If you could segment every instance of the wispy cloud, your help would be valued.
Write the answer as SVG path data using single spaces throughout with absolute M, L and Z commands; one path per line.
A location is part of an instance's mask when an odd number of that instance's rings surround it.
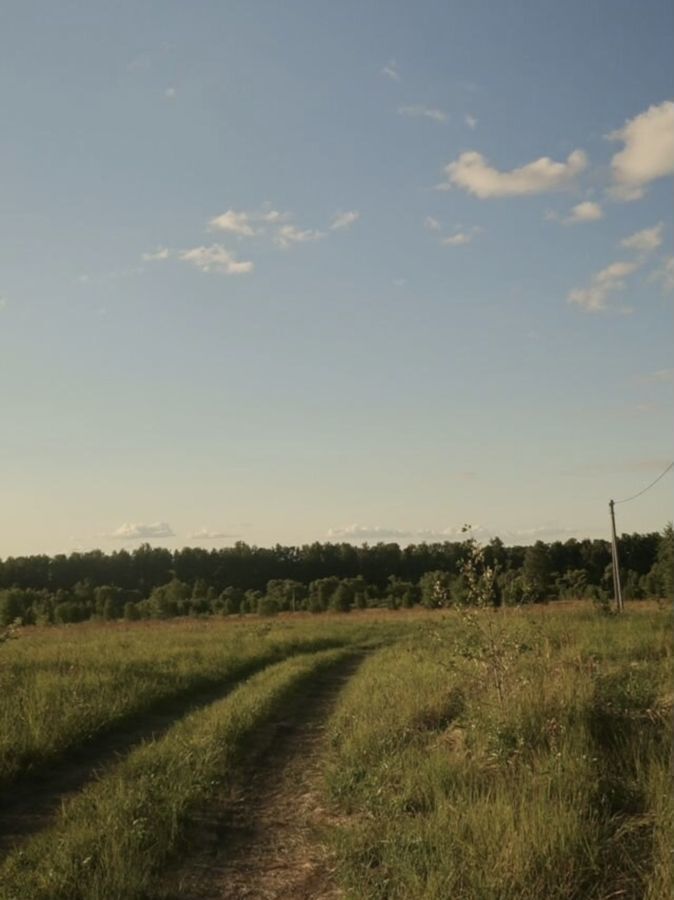
M 458 187 L 482 199 L 532 195 L 558 190 L 569 186 L 587 166 L 587 155 L 581 150 L 574 150 L 564 162 L 557 162 L 545 156 L 521 167 L 506 171 L 501 171 L 490 165 L 483 155 L 475 151 L 469 151 L 461 154 L 458 159 L 448 164 L 444 169 L 448 180 L 437 187 L 442 190 Z
M 382 541 L 386 540 L 395 541 L 412 537 L 416 532 L 402 530 L 394 528 L 378 526 L 379 525 L 371 526 L 354 523 L 346 526 L 334 528 L 330 528 L 327 533 L 327 537 L 331 539 L 368 541 L 373 540 Z
M 654 251 L 661 246 L 663 238 L 664 225 L 662 222 L 654 227 L 641 230 L 622 240 L 620 245 L 625 248 L 646 254 Z
M 626 285 L 625 279 L 632 274 L 640 267 L 640 263 L 636 261 L 616 261 L 593 275 L 587 287 L 574 289 L 568 295 L 568 302 L 576 305 L 585 312 L 594 313 L 607 310 L 610 306 L 609 302 L 614 295 L 623 291 Z M 621 311 L 629 311 L 625 309 Z
M 447 113 L 437 108 L 430 108 L 423 105 L 409 105 L 399 107 L 397 111 L 399 115 L 410 117 L 415 117 L 428 118 L 439 123 L 443 123 L 447 121 L 448 117 Z
M 430 529 L 403 529 L 374 525 L 353 524 L 338 528 L 329 529 L 326 536 L 329 540 L 351 542 L 394 542 L 403 544 L 429 542 L 463 542 L 470 536 L 481 542 L 487 542 L 498 535 L 508 544 L 529 544 L 539 540 L 549 541 L 571 537 L 578 533 L 577 529 L 572 529 L 554 522 L 550 522 L 526 529 L 502 531 L 477 525 L 470 529 L 470 534 L 465 533 L 463 526 L 453 526 L 438 530 Z
M 397 82 L 401 81 L 401 77 L 398 71 L 397 65 L 395 60 L 390 60 L 387 64 L 382 67 L 380 74 L 392 80 Z
M 209 230 L 221 231 L 241 237 L 258 237 L 264 234 L 266 226 L 276 226 L 290 218 L 290 213 L 280 211 L 273 208 L 269 204 L 265 204 L 262 209 L 252 210 L 235 210 L 231 208 L 209 220 Z
M 470 114 L 466 114 L 464 118 L 465 123 L 472 131 L 476 128 L 478 124 L 478 119 Z
M 481 232 L 481 228 L 478 226 L 471 227 L 473 228 L 463 230 L 459 230 L 455 233 L 443 239 L 442 244 L 450 246 L 462 246 L 471 243 L 477 235 Z
M 166 522 L 157 522 L 148 524 L 140 523 L 124 523 L 107 537 L 123 540 L 131 540 L 153 538 L 160 538 L 173 537 L 174 533 L 170 525 Z
M 604 476 L 608 474 L 639 473 L 657 473 L 667 466 L 671 459 L 666 457 L 654 457 L 641 459 L 625 460 L 610 460 L 606 458 L 598 462 L 578 464 L 561 474 L 565 475 L 597 477 L 597 475 Z
M 330 228 L 332 230 L 342 230 L 351 227 L 360 217 L 360 212 L 356 211 L 337 212 L 331 221 Z
M 189 534 L 188 537 L 191 540 L 200 540 L 215 541 L 233 539 L 237 539 L 241 535 L 212 530 L 202 526 L 202 528 Z
M 661 283 L 663 291 L 670 292 L 674 291 L 674 254 L 664 257 L 660 266 L 652 273 L 651 280 Z
M 169 258 L 170 252 L 168 248 L 162 247 L 158 247 L 155 251 L 144 253 L 140 255 L 143 262 L 163 261 Z
M 193 265 L 201 271 L 207 273 L 216 273 L 228 275 L 238 275 L 247 274 L 253 271 L 254 265 L 252 261 L 239 261 L 231 252 L 221 245 L 215 243 L 209 247 L 203 246 L 195 247 L 181 252 L 178 258 Z
M 227 211 L 214 217 L 209 222 L 210 229 L 222 231 L 245 237 L 252 237 L 257 233 L 250 223 L 251 217 L 250 213 L 243 211 L 236 211 L 232 209 L 228 209 Z
M 424 221 L 424 227 L 428 230 L 433 231 L 437 231 L 441 230 L 442 226 L 439 220 L 431 216 L 427 216 Z
M 625 123 L 623 127 L 613 132 L 607 136 L 610 141 L 621 141 L 624 145 L 623 149 L 613 156 L 611 163 L 613 181 L 612 194 L 617 199 L 629 201 L 639 199 L 643 196 L 649 183 L 659 178 L 674 174 L 674 102 L 666 101 L 658 105 L 654 105 Z
M 567 225 L 573 225 L 597 221 L 603 218 L 603 211 L 600 204 L 592 201 L 583 201 L 572 208 L 569 215 L 562 219 L 562 222 Z
M 638 383 L 643 384 L 669 383 L 674 381 L 674 368 L 670 368 L 668 369 L 663 369 L 641 375 L 637 377 Z
M 285 224 L 279 228 L 274 237 L 274 242 L 279 246 L 285 249 L 299 243 L 313 242 L 321 239 L 325 237 L 325 233 L 318 230 L 310 229 L 303 230 L 292 224 Z
M 164 97 L 169 100 L 174 100 L 177 96 L 177 89 L 171 86 L 166 88 L 164 92 Z

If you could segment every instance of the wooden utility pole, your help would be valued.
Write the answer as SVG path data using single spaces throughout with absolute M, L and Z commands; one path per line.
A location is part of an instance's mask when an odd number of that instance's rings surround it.
M 612 567 L 614 591 L 614 601 L 617 612 L 624 612 L 624 606 L 620 578 L 618 549 L 616 533 L 614 506 L 614 500 L 610 499 L 609 504 L 611 523 L 611 539 L 612 561 Z

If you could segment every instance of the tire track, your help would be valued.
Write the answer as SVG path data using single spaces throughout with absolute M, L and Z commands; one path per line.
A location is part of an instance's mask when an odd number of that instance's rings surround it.
M 145 900 L 335 900 L 343 895 L 332 880 L 332 870 L 326 849 L 317 841 L 316 832 L 327 819 L 321 804 L 321 764 L 325 726 L 343 687 L 363 661 L 364 654 L 360 653 L 333 669 L 321 674 L 285 712 L 285 717 L 270 724 L 263 734 L 258 735 L 258 742 L 237 780 L 237 786 L 224 791 L 206 809 L 195 814 L 189 828 L 182 859 L 167 870 L 156 891 Z
M 279 661 L 268 659 L 252 663 L 224 682 L 203 688 L 197 694 L 193 688 L 187 694 L 175 695 L 160 701 L 152 709 L 132 715 L 112 731 L 107 730 L 94 736 L 91 740 L 68 749 L 64 755 L 24 775 L 0 791 L 0 860 L 23 840 L 49 825 L 65 800 L 82 789 L 90 782 L 102 777 L 121 759 L 142 743 L 160 738 L 179 720 L 192 713 L 224 698 L 235 688 L 254 674 Z

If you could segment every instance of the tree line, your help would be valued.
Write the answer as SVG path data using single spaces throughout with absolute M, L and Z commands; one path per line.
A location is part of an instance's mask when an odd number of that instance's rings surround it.
M 341 611 L 372 606 L 407 607 L 422 604 L 431 608 L 469 601 L 464 569 L 472 548 L 469 539 L 459 542 L 425 543 L 403 546 L 391 542 L 357 546 L 347 543 L 315 543 L 302 546 L 255 547 L 239 541 L 233 547 L 218 549 L 185 548 L 173 551 L 144 544 L 132 551 L 122 550 L 107 554 L 99 550 L 67 554 L 9 557 L 0 561 L 0 624 L 65 623 L 94 618 L 162 618 L 181 615 L 260 613 L 267 614 L 288 610 Z M 612 591 L 610 543 L 601 539 L 570 540 L 508 547 L 497 537 L 485 546 L 481 558 L 494 572 L 491 601 L 496 605 L 547 601 L 563 598 L 584 598 L 604 602 Z M 618 540 L 624 593 L 627 599 L 671 596 L 674 565 L 674 537 L 671 524 L 661 533 L 625 534 Z

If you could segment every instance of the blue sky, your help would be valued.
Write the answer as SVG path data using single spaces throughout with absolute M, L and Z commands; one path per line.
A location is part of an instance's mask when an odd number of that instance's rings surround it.
M 0 421 L 0 555 L 154 543 L 222 546 L 238 539 L 260 544 L 337 539 L 451 539 L 465 521 L 510 541 L 607 534 L 607 499 L 633 494 L 672 460 L 672 188 L 674 129 L 670 40 L 674 18 L 670 0 L 591 2 L 352 2 L 232 0 L 228 2 L 26 2 L 5 5 L 0 40 L 3 139 L 0 143 Z M 671 474 L 641 499 L 619 509 L 619 527 L 627 531 L 660 529 L 671 516 Z

